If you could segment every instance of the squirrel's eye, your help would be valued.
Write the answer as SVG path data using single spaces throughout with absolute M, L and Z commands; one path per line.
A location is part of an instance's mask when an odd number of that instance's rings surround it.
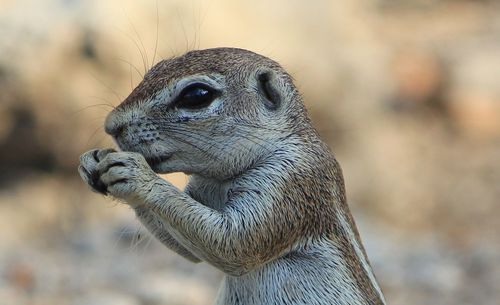
M 214 99 L 215 99 L 216 95 L 214 90 L 206 85 L 202 84 L 193 84 L 183 89 L 176 101 L 174 105 L 178 108 L 193 109 L 198 109 L 209 106 Z

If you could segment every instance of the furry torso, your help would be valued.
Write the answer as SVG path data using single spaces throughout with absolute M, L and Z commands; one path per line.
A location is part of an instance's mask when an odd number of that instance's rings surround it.
M 375 304 L 380 304 L 378 300 L 363 302 L 364 298 L 363 293 L 351 282 L 346 281 L 350 274 L 347 264 L 343 261 L 342 254 L 328 239 L 321 241 L 311 242 L 307 250 L 303 249 L 292 252 L 269 263 L 254 271 L 239 277 L 226 276 L 220 289 L 216 305 L 259 305 L 263 304 L 276 305 L 306 304 L 311 305 L 323 305 L 332 304 L 336 305 Z
M 275 305 L 340 305 L 385 304 L 379 287 L 375 280 L 357 235 L 343 214 L 347 211 L 338 211 L 338 231 L 345 235 L 351 235 L 344 238 L 330 234 L 314 238 L 305 237 L 297 242 L 281 256 L 250 272 L 240 276 L 224 275 L 215 305 L 260 305 L 264 304 Z M 235 180 L 219 182 L 199 177 L 192 177 L 186 191 L 192 197 L 210 207 L 217 210 L 224 210 L 224 205 L 235 191 L 242 190 L 242 186 L 235 186 Z M 358 255 L 363 257 L 357 258 L 363 261 L 367 270 L 361 273 L 363 280 L 370 287 L 360 287 L 359 276 L 353 269 L 359 269 L 359 265 L 349 260 Z M 353 243 L 349 238 L 357 239 L 358 253 L 354 249 L 346 250 L 346 242 Z M 351 252 L 347 256 L 346 251 Z

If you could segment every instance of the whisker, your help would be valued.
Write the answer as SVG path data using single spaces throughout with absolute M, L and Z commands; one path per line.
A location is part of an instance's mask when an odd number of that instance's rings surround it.
M 142 248 L 142 254 L 141 252 L 140 256 L 144 256 L 146 252 L 150 246 L 152 242 L 154 239 L 152 235 L 150 234 L 145 234 L 144 238 L 145 240 L 144 244 Z
M 143 73 L 144 75 L 147 71 L 146 68 L 147 70 L 146 60 L 144 55 L 139 45 L 139 44 L 132 36 L 120 29 L 117 29 L 120 33 L 128 38 L 136 47 L 140 54 L 143 63 L 144 73 Z M 124 13 L 123 11 L 124 15 L 126 15 L 125 11 Z M 131 22 L 129 18 L 127 17 L 129 19 L 129 23 Z
M 264 150 L 268 152 L 269 150 L 269 146 L 267 145 L 263 145 L 263 143 L 266 144 L 270 143 L 270 142 L 257 136 L 258 135 L 250 134 L 252 133 L 246 134 L 238 133 L 239 136 L 247 140 L 248 141 L 253 143 L 259 146 Z M 233 148 L 243 152 L 248 152 L 248 150 L 243 150 L 242 147 L 237 146 Z M 194 127 L 195 126 L 190 126 L 190 128 L 196 130 L 200 131 L 204 131 L 203 129 Z M 258 141 L 251 140 L 248 136 L 252 137 L 254 139 Z M 232 130 L 231 133 L 233 133 L 233 134 L 238 130 Z M 203 138 L 200 138 L 201 141 L 207 141 Z M 220 133 L 222 132 L 221 131 L 217 131 Z M 227 133 L 222 133 L 223 134 L 229 134 Z
M 100 138 L 96 141 L 96 145 L 94 146 L 101 146 L 101 145 L 107 137 L 107 135 L 102 135 L 101 138 Z
M 95 117 L 90 119 L 87 121 L 85 122 L 89 125 L 90 123 L 94 123 L 98 121 L 100 122 L 99 125 L 99 127 L 102 127 L 102 123 L 101 122 L 105 120 L 105 116 L 98 116 L 100 117 Z
M 185 27 L 184 28 L 184 24 L 180 15 L 180 12 L 178 8 L 176 8 L 176 13 L 177 19 L 178 19 L 181 26 L 182 31 L 184 36 L 185 46 L 184 54 L 185 53 L 189 51 L 189 44 Z
M 151 65 L 150 69 L 155 63 L 155 59 L 157 51 L 159 36 L 159 15 L 158 0 L 156 2 L 156 38 L 155 43 L 154 52 Z
M 98 96 L 94 96 L 93 95 L 89 96 L 89 98 L 99 100 L 103 102 L 105 102 L 101 104 L 106 105 L 108 106 L 114 110 L 116 107 L 112 104 L 106 99 Z
M 113 60 L 115 60 L 128 64 L 130 69 L 132 69 L 133 68 L 141 78 L 144 78 L 144 74 L 140 72 L 140 70 L 133 64 L 131 62 L 121 58 L 113 58 Z
M 207 151 L 207 150 L 200 147 L 193 143 L 188 141 L 189 140 L 182 139 L 178 137 L 172 136 L 174 135 L 169 135 L 169 137 L 176 140 L 193 147 L 205 154 L 205 155 L 209 157 L 214 158 L 218 161 L 222 160 L 217 156 L 215 156 Z M 194 138 L 193 135 L 186 133 L 185 133 L 182 131 L 178 130 L 177 133 L 178 133 L 185 136 Z M 198 140 L 202 140 L 200 139 L 195 139 Z M 202 143 L 205 141 L 201 141 Z M 209 143 L 207 142 L 206 142 L 204 143 Z
M 117 98 L 119 102 L 120 101 L 124 99 L 112 88 L 112 87 L 108 85 L 103 81 L 97 77 L 97 76 L 90 72 L 91 76 L 104 87 L 114 94 Z
M 97 133 L 102 129 L 104 128 L 101 126 L 99 126 L 91 135 L 88 140 L 86 144 L 86 146 L 89 146 L 90 144 L 90 142 L 94 136 L 96 136 Z
M 130 81 L 130 89 L 132 92 L 134 88 L 133 84 L 133 80 L 132 67 L 133 66 L 129 65 L 129 69 Z
M 136 28 L 133 23 L 132 23 L 129 18 L 130 25 L 131 23 L 132 28 L 140 43 L 144 52 L 145 60 L 146 60 L 146 64 L 144 68 L 145 68 L 145 74 L 147 71 L 148 66 L 149 68 L 149 63 L 147 51 L 141 38 Z
M 122 239 L 124 239 L 124 236 L 130 234 L 134 232 L 136 230 L 130 230 L 126 227 L 122 227 L 124 228 L 121 228 L 119 233 L 112 247 L 114 250 L 118 249 L 118 246 Z
M 134 238 L 131 239 L 130 250 L 130 251 L 135 253 L 138 254 L 138 250 L 137 252 L 138 247 L 142 241 L 142 233 L 140 228 L 138 228 L 134 231 L 136 232 Z
M 218 161 L 220 161 L 221 160 L 217 157 L 210 154 L 193 143 L 188 141 L 174 136 L 169 136 L 173 139 L 180 142 L 190 146 L 200 151 L 206 156 L 210 159 L 210 158 L 214 158 Z M 209 168 L 209 164 L 206 165 L 206 166 L 201 169 L 204 171 Z M 192 166 L 193 165 L 189 160 L 185 160 Z
M 212 141 L 210 141 L 201 136 L 199 136 L 190 132 L 186 131 L 182 129 L 176 129 L 175 127 L 171 127 L 170 130 L 174 131 L 189 138 L 190 137 L 202 143 L 201 144 L 206 144 L 209 148 L 217 147 L 215 146 L 220 144 L 219 143 Z M 235 150 L 240 152 L 247 153 L 248 149 L 245 150 L 244 147 L 234 147 Z M 208 154 L 207 151 L 202 151 L 206 154 L 213 157 L 214 158 L 218 161 L 222 161 L 222 159 L 217 156 L 218 155 Z M 232 151 L 228 151 L 226 150 L 225 152 L 233 157 L 237 157 L 237 155 Z M 218 148 L 222 150 L 224 148 Z M 172 137 L 171 135 L 168 136 Z
M 111 107 L 111 106 L 107 104 L 101 103 L 102 104 L 97 104 L 86 106 L 80 109 L 70 113 L 70 117 L 73 117 L 78 114 L 86 110 L 88 110 L 95 107 L 102 107 L 104 106 Z
M 197 38 L 198 40 L 196 27 L 195 25 L 194 30 L 194 39 L 192 43 L 191 50 L 193 50 L 197 49 Z M 195 9 L 194 5 L 195 5 L 193 1 L 189 4 L 191 4 L 192 14 L 193 21 L 196 23 Z

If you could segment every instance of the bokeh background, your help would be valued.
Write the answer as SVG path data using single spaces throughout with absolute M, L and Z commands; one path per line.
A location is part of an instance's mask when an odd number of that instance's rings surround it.
M 206 264 L 192 265 L 160 245 L 142 230 L 129 207 L 90 192 L 75 173 L 79 154 L 92 148 L 113 146 L 102 127 L 105 114 L 127 96 L 147 68 L 159 60 L 181 54 L 188 50 L 220 46 L 247 48 L 277 60 L 293 75 L 317 128 L 334 151 L 344 170 L 349 201 L 373 266 L 389 304 L 500 304 L 500 259 L 500 1 L 432 0 L 269 1 L 191 0 L 100 1 L 96 0 L 0 0 L 0 304 L 154 305 L 159 304 L 211 304 L 222 274 Z M 187 177 L 176 174 L 167 177 L 181 188 Z

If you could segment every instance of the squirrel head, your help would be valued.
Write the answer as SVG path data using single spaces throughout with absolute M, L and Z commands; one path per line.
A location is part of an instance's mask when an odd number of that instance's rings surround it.
M 189 52 L 181 56 L 161 61 L 149 70 L 144 78 L 128 97 L 107 116 L 105 124 L 106 133 L 111 134 L 121 150 L 140 152 L 157 173 L 181 172 L 219 179 L 228 179 L 243 172 L 279 148 L 281 143 L 291 136 L 310 126 L 302 100 L 291 78 L 279 64 L 268 58 L 246 50 L 231 48 L 216 48 Z

